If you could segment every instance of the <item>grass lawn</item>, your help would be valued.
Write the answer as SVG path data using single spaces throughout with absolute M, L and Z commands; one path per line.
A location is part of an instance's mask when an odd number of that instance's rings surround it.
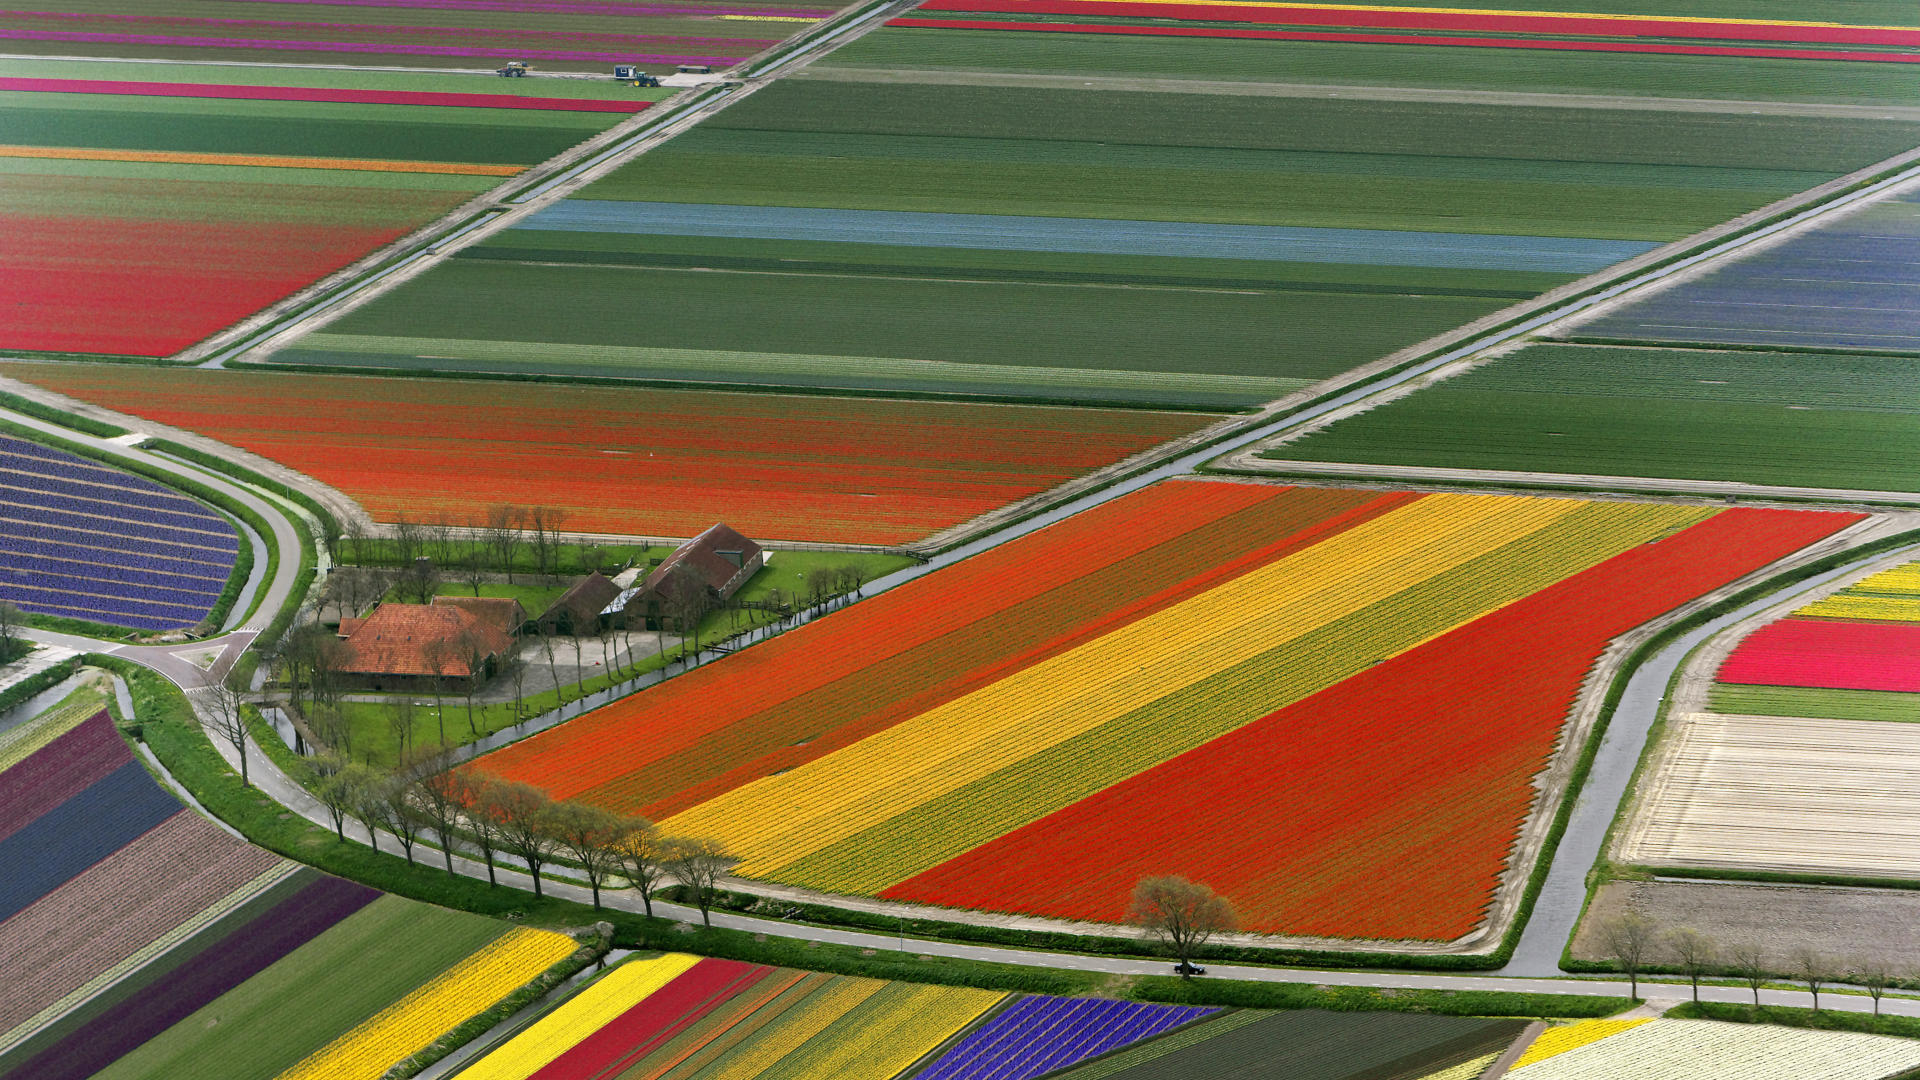
M 443 580 L 437 588 L 436 596 L 509 598 L 518 600 L 530 619 L 537 617 L 548 609 L 568 588 L 568 584 L 548 585 L 528 583 L 481 583 L 476 592 L 473 586 L 456 580 Z M 389 601 L 400 600 L 397 586 L 382 598 Z
M 463 696 L 451 692 L 442 696 L 437 713 L 432 694 L 388 695 L 384 701 L 343 701 L 339 707 L 352 732 L 352 756 L 387 766 L 397 761 L 400 735 L 395 727 L 396 701 L 404 697 L 414 701 L 409 740 L 414 747 L 461 746 L 560 706 L 562 693 L 550 690 L 528 696 L 522 703 L 475 704 L 470 714 Z M 914 564 L 914 560 L 901 556 L 839 551 L 779 551 L 736 595 L 741 601 L 765 600 L 775 588 L 790 595 L 805 593 L 807 575 L 822 567 L 860 566 L 865 582 Z M 646 657 L 624 671 L 609 674 L 601 667 L 582 684 L 570 684 L 563 689 L 567 703 L 634 675 L 658 669 L 681 655 L 682 645 L 670 637 L 664 654 Z M 701 640 L 704 645 L 772 623 L 771 612 L 723 610 L 709 613 L 702 622 Z M 582 639 L 580 662 L 592 666 L 602 655 L 598 639 Z M 574 657 L 570 638 L 556 640 L 556 659 L 562 667 L 571 667 Z M 442 586 L 442 594 L 471 595 L 471 589 Z M 483 596 L 491 588 L 536 590 L 533 586 L 482 586 Z M 544 664 L 544 656 L 531 666 L 536 674 Z M 519 597 L 526 606 L 525 594 L 502 592 Z
M 359 911 L 97 1074 L 103 1080 L 138 1080 L 192 1076 L 200 1080 L 255 1080 L 284 1070 L 506 932 L 508 923 L 386 895 Z

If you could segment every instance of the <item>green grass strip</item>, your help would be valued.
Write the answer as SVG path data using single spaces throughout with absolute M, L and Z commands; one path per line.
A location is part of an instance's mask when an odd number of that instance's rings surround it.
M 1879 691 L 1761 686 L 1715 683 L 1709 691 L 1708 708 L 1713 712 L 1725 714 L 1820 718 L 1904 722 L 1920 722 L 1920 694 Z

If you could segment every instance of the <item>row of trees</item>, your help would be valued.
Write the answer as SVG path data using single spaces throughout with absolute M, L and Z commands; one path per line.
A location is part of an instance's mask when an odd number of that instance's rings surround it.
M 707 922 L 722 880 L 735 861 L 719 842 L 706 838 L 665 836 L 645 818 L 618 814 L 584 803 L 554 800 L 537 787 L 455 769 L 448 753 L 413 755 L 395 770 L 380 770 L 329 755 L 312 760 L 308 787 L 327 810 L 341 839 L 345 839 L 348 819 L 358 818 L 376 849 L 380 830 L 393 834 L 410 864 L 420 841 L 430 832 L 440 843 L 446 872 L 453 875 L 455 854 L 469 852 L 486 865 L 490 884 L 497 885 L 497 863 L 502 854 L 519 860 L 531 875 L 535 896 L 543 896 L 543 873 L 562 858 L 577 868 L 591 891 L 593 907 L 601 908 L 601 891 L 623 882 L 641 895 L 646 915 L 652 916 L 652 893 L 668 881 L 685 886 Z
M 1750 987 L 1756 1008 L 1760 1003 L 1760 992 L 1767 982 L 1783 977 L 1806 984 L 1812 997 L 1814 1010 L 1818 1012 L 1820 990 L 1836 982 L 1849 981 L 1865 989 L 1873 1001 L 1876 1018 L 1884 992 L 1898 981 L 1899 974 L 1883 955 L 1867 955 L 1845 963 L 1809 945 L 1799 945 L 1779 954 L 1763 941 L 1749 939 L 1724 943 L 1686 927 L 1662 932 L 1653 921 L 1635 912 L 1604 921 L 1600 927 L 1601 943 L 1607 953 L 1630 978 L 1632 996 L 1637 997 L 1638 974 L 1655 966 L 1679 972 L 1690 980 L 1694 1002 L 1698 1002 L 1700 979 L 1711 976 L 1733 976 Z
M 442 567 L 460 567 L 463 572 L 504 574 L 511 582 L 522 555 L 530 555 L 535 572 L 542 577 L 560 572 L 564 543 L 563 530 L 569 516 L 565 510 L 547 506 L 521 507 L 508 504 L 495 506 L 459 522 L 444 516 L 420 521 L 399 513 L 383 538 L 371 537 L 361 522 L 346 523 L 336 546 L 343 562 L 364 564 L 381 563 L 407 566 L 424 557 Z M 585 547 L 579 554 L 579 568 L 583 573 L 601 569 L 611 561 L 611 553 L 597 547 Z

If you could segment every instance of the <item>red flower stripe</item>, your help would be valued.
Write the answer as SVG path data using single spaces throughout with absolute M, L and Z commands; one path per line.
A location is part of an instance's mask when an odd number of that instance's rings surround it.
M 773 967 L 708 957 L 531 1075 L 528 1080 L 605 1080 L 616 1077 L 708 1015 L 713 1010 L 773 973 Z
M 440 92 L 381 91 L 338 88 L 315 88 L 37 78 L 0 78 L 0 91 L 255 100 L 263 100 L 463 107 L 558 111 L 632 113 L 648 108 L 649 102 L 636 100 L 521 97 L 514 95 Z
M 1180 36 L 1218 38 L 1526 49 L 1843 61 L 1906 63 L 1920 62 L 1920 53 L 1895 53 L 1777 48 L 1511 38 L 1443 37 L 1438 36 L 1262 30 L 1212 27 L 996 22 L 963 20 L 900 18 L 886 22 L 889 27 L 1044 32 L 1058 32 L 1145 36 Z
M 1717 680 L 1728 683 L 1904 692 L 1920 692 L 1920 624 L 1905 624 L 1803 619 L 1787 619 L 1767 625 L 1747 637 L 1721 667 Z
M 0 265 L 0 349 L 155 356 L 170 355 L 281 299 L 404 234 L 406 229 L 226 221 L 144 221 L 104 218 L 0 215 L 0 234 L 6 237 L 7 257 Z
M 112 724 L 87 722 L 65 732 L 10 769 L 0 773 L 0 841 L 8 837 L 130 761 L 131 756 Z
M 488 756 L 480 768 L 537 784 L 564 799 L 590 791 L 593 801 L 660 814 L 663 807 L 683 807 L 755 777 L 814 758 L 959 694 L 1025 656 L 1034 663 L 1051 642 L 1188 578 L 1211 557 L 1225 563 L 1307 526 L 1377 500 L 1369 493 L 1200 482 L 1156 485 L 996 548 Z
M 1221 525 L 1151 549 L 1095 578 L 1090 576 L 989 620 L 982 620 L 883 666 L 872 665 L 830 688 L 832 696 L 814 695 L 777 714 L 750 717 L 711 740 L 661 764 L 672 776 L 705 778 L 658 798 L 646 783 L 656 774 L 644 769 L 584 794 L 588 800 L 663 819 L 757 779 L 805 764 L 1108 632 L 1173 605 L 1218 584 L 1385 513 L 1418 496 L 1406 492 L 1374 497 L 1357 492 L 1300 492 L 1298 498 L 1261 507 L 1267 513 L 1242 515 L 1263 525 L 1258 535 L 1282 537 L 1238 558 L 1230 556 L 1241 536 Z M 1169 570 L 1204 564 L 1207 558 L 1222 558 L 1223 564 L 1149 594 L 1159 577 L 1141 563 L 1151 558 Z M 1351 506 L 1294 532 L 1297 523 L 1326 512 L 1327 506 Z M 743 762 L 736 756 L 750 737 L 761 754 Z M 1106 606 L 1132 595 L 1140 597 L 1112 611 Z M 846 721 L 817 735 L 828 722 L 843 717 Z
M 1313 696 L 884 891 L 888 899 L 1112 922 L 1121 919 L 1134 882 L 1145 875 L 1175 873 L 1205 882 L 1233 900 L 1248 930 L 1342 937 L 1450 940 L 1470 932 L 1484 915 L 1534 795 L 1532 780 L 1547 764 L 1582 682 L 1609 641 L 1621 633 L 1855 522 L 1860 515 L 1777 510 L 1731 509 L 1661 542 L 1638 547 L 1387 661 Z
M 361 501 L 376 517 L 463 520 L 489 504 L 545 505 L 565 510 L 572 530 L 687 537 L 722 519 L 756 537 L 882 544 L 906 542 L 1040 491 L 1213 421 L 1207 415 L 595 387 L 177 370 L 173 369 L 46 367 L 14 373 L 61 392 L 218 438 L 307 473 Z
M 1072 15 L 1260 23 L 1279 26 L 1307 26 L 1608 37 L 1645 37 L 1920 47 L 1920 28 L 1879 26 L 1804 25 L 1757 21 L 1721 21 L 1680 18 L 1614 18 L 1585 15 L 1526 12 L 1466 12 L 1394 8 L 1110 2 L 1106 0 L 930 0 L 919 7 L 925 11 L 984 12 L 1035 15 Z

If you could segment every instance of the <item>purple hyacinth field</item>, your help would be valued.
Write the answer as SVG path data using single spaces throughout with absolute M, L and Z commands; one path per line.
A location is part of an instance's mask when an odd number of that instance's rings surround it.
M 916 1080 L 1028 1080 L 1170 1030 L 1218 1011 L 1207 1008 L 1147 1004 L 1099 999 L 1078 999 L 1026 996 L 966 1037 L 917 1075 Z
M 0 596 L 27 612 L 76 618 L 146 631 L 190 627 L 207 616 L 231 576 L 240 541 L 233 524 L 206 505 L 158 483 L 77 456 L 20 439 L 0 436 Z

